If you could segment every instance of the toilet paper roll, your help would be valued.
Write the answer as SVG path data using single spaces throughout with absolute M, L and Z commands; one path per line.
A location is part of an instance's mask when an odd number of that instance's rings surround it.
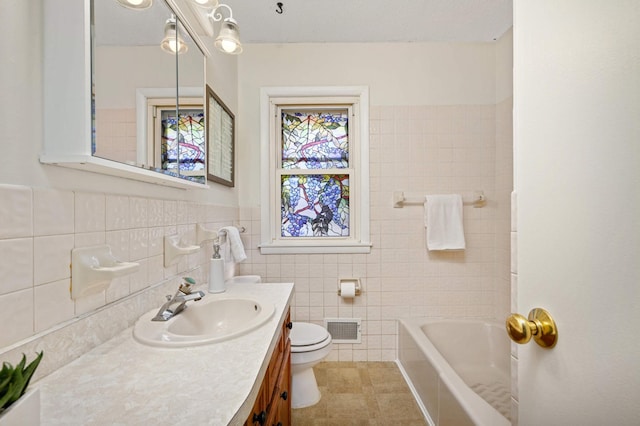
M 355 297 L 355 293 L 356 291 L 354 282 L 344 282 L 346 283 L 341 283 L 340 287 L 341 291 L 341 297 L 344 298 L 351 298 Z

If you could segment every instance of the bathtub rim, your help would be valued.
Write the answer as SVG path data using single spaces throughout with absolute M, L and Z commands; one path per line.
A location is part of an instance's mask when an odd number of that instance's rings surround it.
M 421 327 L 429 323 L 478 323 L 502 326 L 500 320 L 483 318 L 473 319 L 467 319 L 440 317 L 412 317 L 408 318 L 397 318 L 398 327 L 397 334 L 398 338 L 397 347 L 400 348 L 400 326 L 404 327 L 407 332 L 418 346 L 424 345 L 421 350 L 438 374 L 439 379 L 443 382 L 454 396 L 458 402 L 463 401 L 468 404 L 460 404 L 462 408 L 470 419 L 478 426 L 510 426 L 511 422 L 501 414 L 467 385 L 424 333 Z M 397 363 L 410 387 L 415 398 L 418 402 L 423 413 L 432 426 L 436 425 L 424 406 L 411 381 L 403 367 L 398 353 Z

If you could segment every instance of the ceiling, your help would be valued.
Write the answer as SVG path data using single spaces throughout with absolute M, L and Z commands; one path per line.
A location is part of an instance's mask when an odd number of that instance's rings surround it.
M 439 41 L 488 42 L 500 37 L 512 26 L 512 0 L 317 0 L 220 0 L 233 8 L 233 16 L 240 25 L 242 43 L 348 42 L 404 42 Z M 278 1 L 282 2 L 282 13 L 277 13 Z
M 241 42 L 246 43 L 405 42 L 443 41 L 448 42 L 491 42 L 505 33 L 512 25 L 512 0 L 281 0 L 283 13 L 278 13 L 278 0 L 219 0 L 232 8 L 234 17 L 240 28 Z M 157 44 L 163 35 L 163 25 L 169 13 L 163 1 L 155 0 L 152 8 L 142 12 L 133 12 L 118 5 L 115 0 L 94 0 L 96 27 L 96 38 L 100 44 L 123 45 L 129 44 L 148 45 Z M 228 17 L 227 9 L 219 8 L 224 17 Z

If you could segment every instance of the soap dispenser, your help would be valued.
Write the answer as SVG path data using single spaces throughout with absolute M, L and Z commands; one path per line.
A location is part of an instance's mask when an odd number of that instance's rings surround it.
M 209 281 L 208 285 L 208 289 L 209 293 L 220 293 L 225 292 L 226 289 L 224 277 L 224 259 L 222 259 L 219 253 L 220 248 L 219 244 L 216 243 L 213 245 L 214 253 L 210 262 Z

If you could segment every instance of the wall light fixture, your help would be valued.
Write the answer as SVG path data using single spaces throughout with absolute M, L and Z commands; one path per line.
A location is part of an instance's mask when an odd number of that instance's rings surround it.
M 164 28 L 164 37 L 161 43 L 161 48 L 166 52 L 172 54 L 178 54 L 187 53 L 188 47 L 180 35 L 177 29 L 177 24 L 175 15 L 172 14 L 170 18 L 166 20 Z
M 232 9 L 227 4 L 218 4 L 218 0 L 191 0 L 197 5 L 203 8 L 211 10 L 206 13 L 206 17 L 213 26 L 213 22 L 218 22 L 222 21 L 219 33 L 214 42 L 215 47 L 225 53 L 230 54 L 240 54 L 242 51 L 242 45 L 240 41 L 238 22 L 233 17 Z M 225 18 L 219 10 L 223 8 L 227 9 L 229 17 Z
M 226 53 L 233 54 L 240 54 L 242 51 L 242 46 L 239 37 L 239 28 L 237 22 L 233 19 L 232 10 L 227 4 L 219 4 L 209 13 L 208 17 L 217 23 L 223 19 L 222 13 L 216 11 L 224 6 L 229 11 L 229 18 L 224 18 L 218 37 L 215 39 L 214 44 L 218 49 Z

